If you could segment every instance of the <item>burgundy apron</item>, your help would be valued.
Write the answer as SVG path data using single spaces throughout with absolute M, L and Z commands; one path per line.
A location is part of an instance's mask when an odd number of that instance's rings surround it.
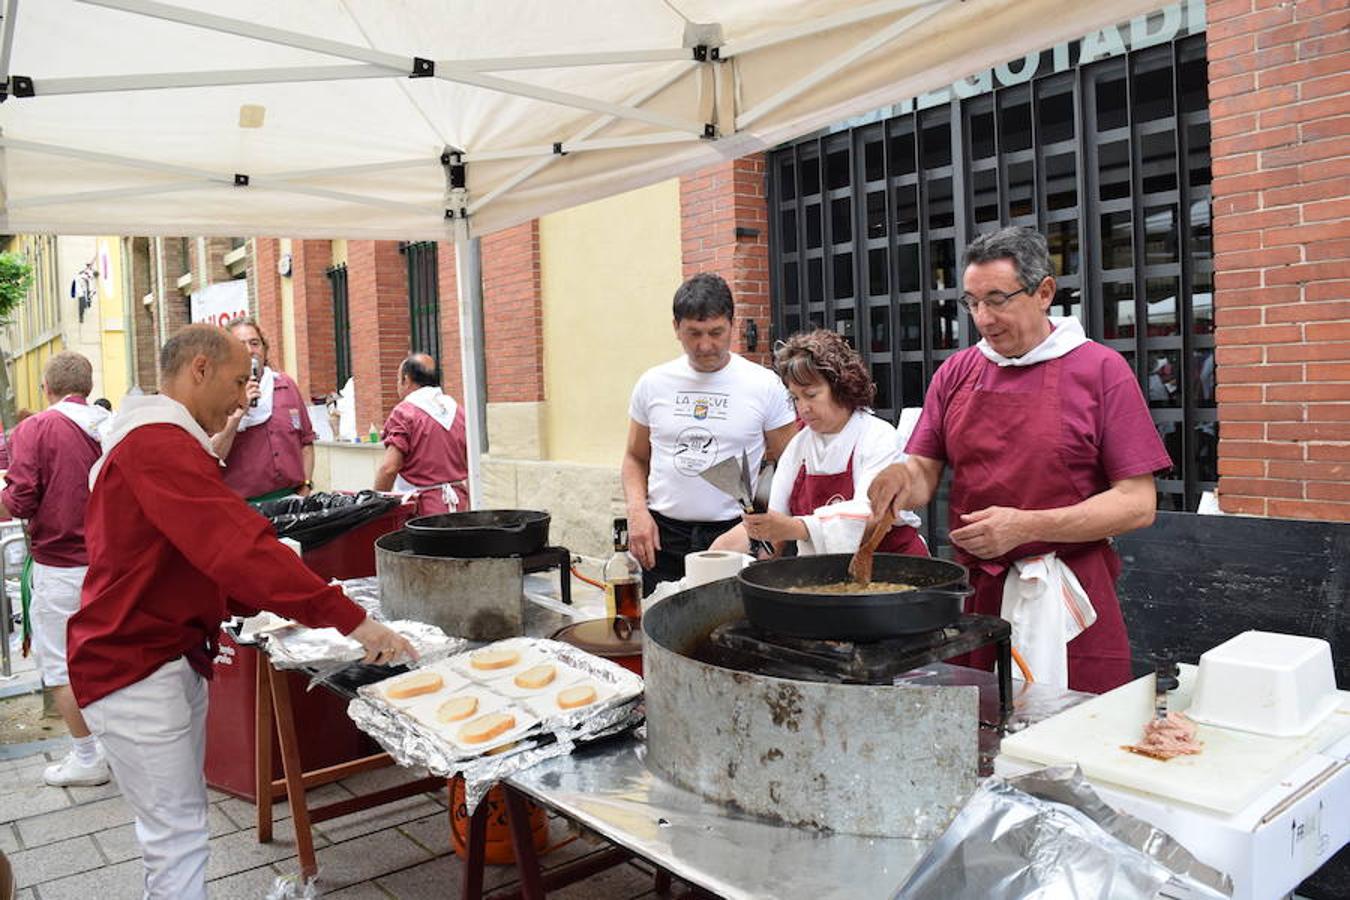
M 952 396 L 942 427 L 953 476 L 949 509 L 949 529 L 962 528 L 961 515 L 993 506 L 1027 509 L 1048 509 L 1074 505 L 1087 498 L 1063 462 L 1061 403 L 1062 359 L 1044 362 L 1040 392 L 1007 393 L 981 389 L 981 377 L 996 365 L 988 360 L 974 367 Z M 1129 643 L 1114 586 L 1121 562 L 1107 540 L 1082 543 L 1033 542 L 1015 548 L 997 559 L 981 560 L 955 547 L 957 559 L 969 567 L 974 595 L 966 600 L 966 611 L 992 615 L 1000 614 L 1005 576 L 1013 561 L 1053 551 L 1074 572 L 1096 611 L 1097 621 L 1067 644 L 1069 688 L 1100 693 L 1131 680 Z M 983 648 L 970 654 L 970 664 L 987 669 L 993 668 L 993 648 Z
M 853 499 L 854 486 L 853 471 L 853 457 L 851 454 L 845 472 L 831 475 L 809 475 L 804 462 L 796 477 L 789 499 L 789 513 L 794 516 L 808 516 L 822 506 Z M 878 547 L 878 552 L 923 556 L 929 556 L 927 548 L 916 529 L 908 525 L 894 525 Z

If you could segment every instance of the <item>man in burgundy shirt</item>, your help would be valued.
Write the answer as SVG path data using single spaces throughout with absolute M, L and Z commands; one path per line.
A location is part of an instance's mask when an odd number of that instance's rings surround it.
M 374 486 L 376 490 L 417 493 L 417 515 L 430 515 L 467 507 L 467 493 L 462 486 L 467 474 L 467 449 L 464 412 L 453 399 L 441 391 L 439 373 L 434 359 L 426 354 L 417 353 L 408 356 L 401 364 L 398 385 L 400 400 L 386 421 L 383 434 L 385 454 L 377 470 Z
M 250 379 L 244 404 L 232 411 L 220 431 L 210 438 L 216 454 L 225 461 L 224 480 L 231 489 L 250 501 L 266 500 L 294 493 L 306 496 L 312 488 L 311 478 L 314 464 L 314 434 L 305 401 L 293 379 L 268 365 L 268 342 L 252 317 L 240 317 L 231 321 L 226 327 L 245 346 L 255 363 L 256 379 Z
M 969 567 L 973 594 L 966 611 L 995 615 L 1021 601 L 1029 563 L 1051 565 L 1071 596 L 1078 585 L 1096 614 L 1059 628 L 1027 629 L 1028 644 L 1053 638 L 1058 656 L 1052 664 L 1066 670 L 1069 688 L 1101 693 L 1130 680 L 1130 647 L 1114 586 L 1121 564 L 1108 539 L 1152 523 L 1156 505 L 1154 473 L 1172 466 L 1153 423 L 1136 374 L 1118 352 L 1087 339 L 1077 318 L 1047 315 L 1057 289 L 1045 239 L 1032 229 L 1009 227 L 977 237 L 966 250 L 962 301 L 983 339 L 951 357 L 934 373 L 917 426 L 907 445 L 908 460 L 883 470 L 868 489 L 875 516 L 921 507 L 935 494 L 945 465 L 952 468 L 949 519 L 957 560 Z M 1039 609 L 1059 616 L 1063 599 L 1054 599 Z M 986 667 L 993 655 L 976 651 L 971 660 Z M 1023 641 L 1014 615 L 1014 647 Z
M 416 653 L 403 637 L 371 619 L 337 587 L 328 585 L 274 538 L 270 524 L 226 486 L 208 438 L 243 401 L 250 373 L 249 354 L 239 341 L 215 325 L 189 325 L 160 350 L 161 395 L 126 399 L 104 443 L 104 454 L 93 467 L 86 526 L 89 567 L 80 608 L 69 623 L 71 686 L 93 733 L 100 737 L 123 795 L 134 811 L 146 870 L 145 897 L 203 899 L 208 851 L 207 800 L 204 773 L 206 688 L 221 622 L 232 612 L 250 614 L 263 607 L 312 627 L 334 626 L 367 648 L 366 662 L 388 663 Z
M 72 737 L 73 749 L 62 761 L 44 769 L 44 782 L 54 786 L 103 784 L 109 780 L 109 768 L 81 714 L 69 684 L 66 655 L 67 622 L 78 608 L 87 566 L 84 529 L 89 470 L 100 454 L 100 432 L 110 418 L 105 410 L 85 402 L 92 388 L 92 365 L 86 357 L 67 350 L 51 356 L 43 372 L 43 389 L 50 408 L 27 419 L 13 432 L 13 457 L 0 498 L 8 514 L 28 521 L 32 567 L 33 596 L 31 610 L 35 651 L 43 684 L 52 691 L 54 702 Z

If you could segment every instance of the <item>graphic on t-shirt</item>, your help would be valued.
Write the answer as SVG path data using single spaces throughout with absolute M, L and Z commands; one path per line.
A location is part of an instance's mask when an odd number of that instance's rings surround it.
M 727 418 L 729 409 L 729 394 L 687 391 L 676 391 L 672 415 L 677 418 L 692 418 L 696 420 L 723 420 Z
M 683 430 L 677 437 L 673 454 L 673 463 L 676 470 L 683 475 L 695 477 L 712 465 L 717 458 L 718 446 L 716 436 L 707 429 L 700 426 L 692 426 Z

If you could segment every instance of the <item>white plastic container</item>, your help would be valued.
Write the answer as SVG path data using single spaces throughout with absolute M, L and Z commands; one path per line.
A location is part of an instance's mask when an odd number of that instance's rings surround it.
M 1329 643 L 1318 638 L 1249 630 L 1202 654 L 1192 704 L 1187 713 L 1194 722 L 1279 737 L 1301 736 L 1311 731 L 1339 705 Z

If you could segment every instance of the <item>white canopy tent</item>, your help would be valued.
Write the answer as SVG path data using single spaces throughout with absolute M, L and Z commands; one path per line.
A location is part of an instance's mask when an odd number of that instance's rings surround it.
M 481 308 L 472 238 L 548 213 L 741 156 L 1157 8 L 1162 0 L 874 0 L 569 0 L 175 0 L 5 0 L 0 52 L 1 231 L 157 235 L 245 235 L 456 241 L 460 291 L 471 490 L 478 500 L 479 371 L 473 337 Z

